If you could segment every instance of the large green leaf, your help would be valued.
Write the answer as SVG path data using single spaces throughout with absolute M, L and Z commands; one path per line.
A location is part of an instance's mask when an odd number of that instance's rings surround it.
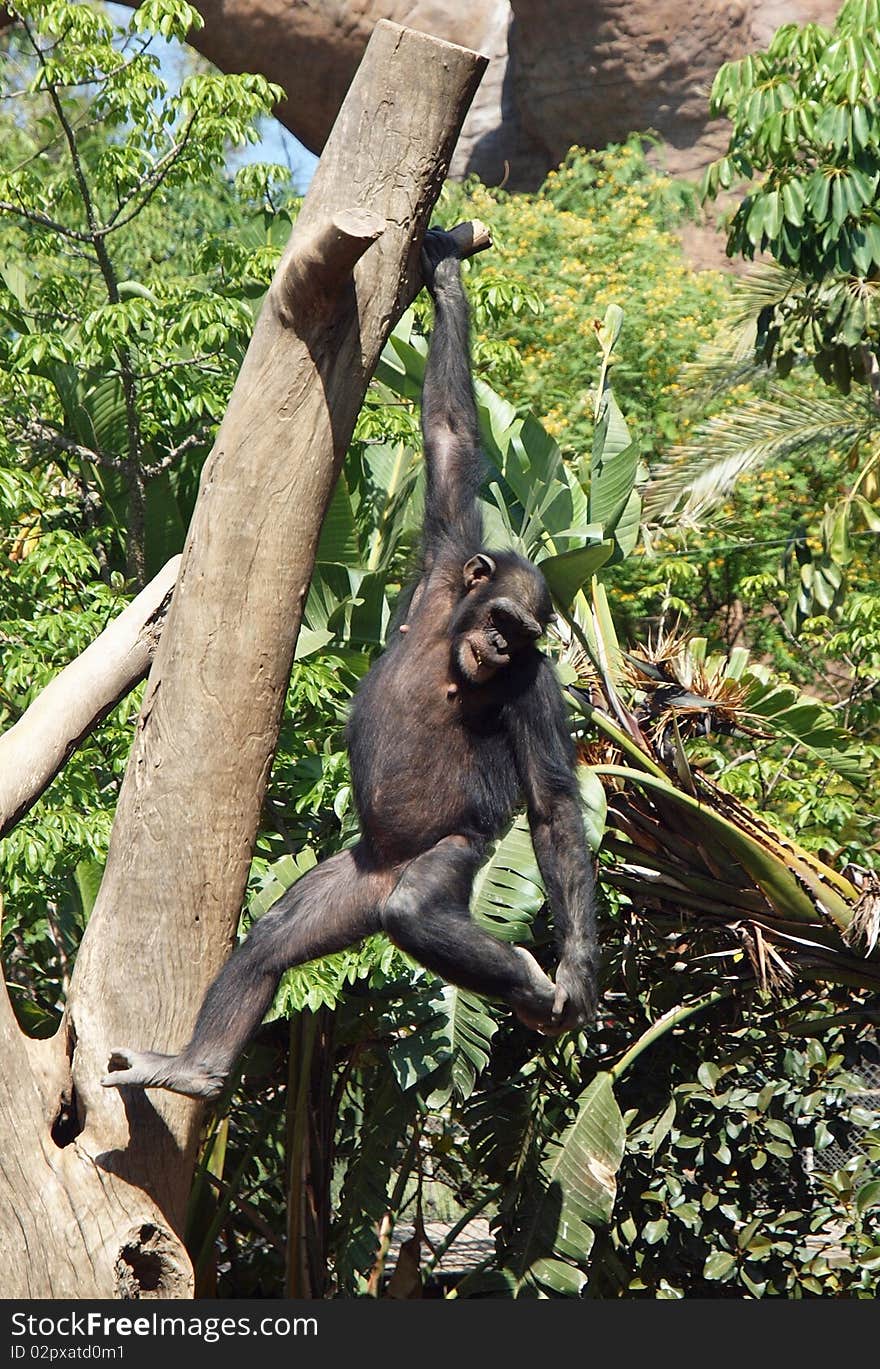
M 417 1093 L 401 1091 L 390 1069 L 373 1071 L 373 1087 L 362 1096 L 358 1143 L 346 1170 L 337 1206 L 335 1247 L 337 1251 L 336 1273 L 342 1287 L 352 1294 L 360 1289 L 360 1281 L 370 1270 L 378 1249 L 380 1224 L 388 1209 L 390 1180 L 396 1156 L 396 1142 L 406 1133 L 418 1103 Z
M 816 859 L 787 839 L 777 841 L 778 850 L 771 849 L 768 840 L 761 840 L 705 803 L 676 787 L 668 778 L 618 766 L 597 766 L 597 773 L 616 777 L 646 788 L 686 811 L 693 832 L 711 847 L 718 845 L 739 863 L 762 892 L 780 918 L 808 924 L 828 915 L 841 932 L 846 932 L 852 920 L 855 890 L 849 899 L 840 887 L 841 879 L 829 868 L 825 880 L 818 871 Z
M 66 409 L 66 415 L 78 440 L 88 447 L 119 458 L 127 449 L 128 439 L 125 401 L 121 381 L 114 375 L 99 378 L 90 383 L 87 378 L 78 382 L 75 401 L 67 391 L 59 374 L 55 383 Z
M 423 975 L 420 988 L 416 989 L 410 1010 L 421 1018 L 417 1025 L 394 1041 L 388 1052 L 388 1058 L 400 1089 L 407 1092 L 428 1078 L 435 1084 L 449 1083 L 443 1094 L 446 1102 L 452 1091 L 450 1072 L 452 1049 L 449 1031 L 449 1021 L 442 998 L 442 987 L 431 976 Z
M 573 1222 L 584 1221 L 592 1225 L 606 1223 L 610 1218 L 616 1194 L 616 1174 L 622 1158 L 625 1138 L 623 1119 L 614 1096 L 610 1073 L 599 1073 L 579 1097 L 576 1117 L 557 1142 L 553 1142 L 544 1168 L 548 1181 L 560 1183 L 566 1198 L 563 1216 L 569 1215 Z M 563 1231 L 562 1241 L 569 1239 Z
M 514 1277 L 515 1296 L 577 1296 L 586 1280 L 586 1262 L 594 1240 L 594 1227 L 609 1222 L 616 1194 L 616 1176 L 624 1151 L 625 1126 L 613 1092 L 611 1075 L 600 1072 L 578 1099 L 576 1116 L 558 1139 L 551 1141 L 541 1164 L 541 1191 L 528 1195 L 506 1265 Z
M 364 449 L 363 462 L 365 485 L 360 517 L 370 524 L 366 557 L 369 570 L 385 569 L 400 546 L 401 538 L 408 533 L 417 533 L 421 522 L 422 503 L 419 487 L 423 473 L 413 450 L 400 442 L 387 444 L 371 443 Z
M 489 1063 L 492 1039 L 499 1026 L 486 1001 L 471 992 L 447 984 L 442 992 L 451 1056 L 451 1068 L 453 1084 L 457 1097 L 463 1100 L 471 1096 L 478 1077 Z
M 584 814 L 585 834 L 589 850 L 595 855 L 599 849 L 605 832 L 607 813 L 607 800 L 603 785 L 592 769 L 583 765 L 577 769 Z
M 454 1093 L 462 1102 L 471 1096 L 478 1076 L 485 1068 L 490 1058 L 491 1041 L 499 1025 L 486 1000 L 456 986 L 434 982 L 429 986 L 428 1015 L 422 1024 L 396 1041 L 388 1054 L 400 1087 L 406 1090 L 429 1078 L 432 1090 L 427 1102 L 433 1110 L 445 1106 Z
M 324 649 L 333 639 L 334 633 L 326 629 L 312 629 L 302 625 L 298 634 L 295 653 L 295 659 L 298 661 Z
M 637 544 L 642 521 L 642 498 L 638 489 L 633 488 L 613 526 L 614 537 L 618 550 L 616 559 L 625 559 Z
M 614 541 L 606 540 L 557 555 L 546 556 L 539 561 L 540 568 L 556 601 L 562 609 L 568 609 L 580 589 L 588 582 L 598 569 L 608 561 L 614 549 Z
M 523 816 L 518 816 L 507 833 L 499 842 L 488 860 L 478 873 L 475 881 L 472 905 L 473 916 L 482 927 L 501 940 L 523 942 L 531 939 L 531 923 L 544 901 L 544 892 L 526 820 Z
M 148 576 L 156 574 L 169 559 L 180 551 L 186 537 L 186 526 L 167 470 L 147 484 L 145 500 L 146 512 L 146 567 Z
M 84 920 L 87 921 L 93 909 L 104 873 L 104 862 L 86 859 L 79 862 L 75 868 L 74 877 L 81 903 Z
M 587 499 L 575 474 L 566 467 L 557 443 L 532 413 L 521 414 L 484 382 L 476 378 L 474 386 L 480 437 L 489 461 L 497 470 L 500 500 L 505 512 L 505 540 L 519 542 L 526 556 L 584 551 L 583 542 L 597 540 L 598 529 L 590 530 Z M 385 348 L 377 372 L 378 378 L 397 394 L 410 399 L 420 399 L 428 342 L 412 336 L 408 325 L 395 331 Z M 499 521 L 492 512 L 486 525 L 493 541 L 501 531 Z M 609 456 L 613 452 L 615 438 L 610 439 Z
M 339 642 L 357 646 L 381 645 L 384 641 L 391 612 L 386 593 L 387 583 L 384 574 L 338 565 L 324 564 L 317 567 L 312 579 L 304 613 L 304 623 L 313 632 L 329 631 Z
M 852 780 L 857 780 L 865 776 L 865 754 L 861 747 L 853 745 L 851 735 L 836 725 L 833 713 L 820 701 L 805 694 L 792 685 L 772 680 L 770 671 L 755 662 L 743 677 L 744 683 L 749 686 L 749 692 L 742 706 L 744 712 L 759 720 L 769 730 L 801 745 L 814 753 L 832 769 Z
M 596 426 L 592 459 L 590 467 L 589 521 L 602 524 L 607 532 L 611 532 L 626 506 L 633 489 L 639 464 L 638 444 L 631 440 L 626 424 L 611 391 L 606 393 L 604 411 Z
M 361 559 L 361 550 L 359 545 L 351 496 L 344 472 L 337 480 L 321 529 L 316 559 L 318 563 L 333 563 L 341 565 L 358 564 Z
M 381 355 L 375 371 L 376 378 L 402 397 L 415 400 L 420 399 L 424 376 L 427 345 L 423 339 L 409 339 L 408 330 L 399 324 L 389 338 Z

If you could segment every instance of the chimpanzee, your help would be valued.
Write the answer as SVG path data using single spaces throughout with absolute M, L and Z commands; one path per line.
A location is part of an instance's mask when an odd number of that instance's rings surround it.
M 484 473 L 470 371 L 468 309 L 455 240 L 436 228 L 427 234 L 421 255 L 425 282 L 433 298 L 435 319 L 424 380 L 422 419 L 427 475 L 421 573 L 401 625 L 357 692 L 347 730 L 353 789 L 361 824 L 361 840 L 308 872 L 257 922 L 209 989 L 189 1044 L 176 1056 L 116 1048 L 111 1055 L 105 1086 L 161 1087 L 194 1097 L 213 1098 L 261 1020 L 285 969 L 351 945 L 381 929 L 426 967 L 458 985 L 504 1001 L 531 1027 L 551 1033 L 583 1025 L 596 1011 L 595 881 L 586 845 L 565 708 L 552 666 L 536 645 L 552 615 L 551 597 L 540 571 L 512 550 L 485 550 L 478 493 Z M 559 962 L 554 985 L 526 949 L 499 942 L 470 919 L 469 902 L 475 873 L 523 798 L 556 929 Z

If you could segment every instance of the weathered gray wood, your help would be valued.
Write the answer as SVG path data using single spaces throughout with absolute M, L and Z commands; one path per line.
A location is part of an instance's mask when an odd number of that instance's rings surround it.
M 160 637 L 180 562 L 180 556 L 172 558 L 144 589 L 74 661 L 58 673 L 30 705 L 17 723 L 0 737 L 0 837 L 8 833 L 41 796 L 84 737 L 88 735 L 124 695 L 147 674 Z
M 383 22 L 378 24 L 327 145 L 257 325 L 214 448 L 207 462 L 168 619 L 151 672 L 116 817 L 106 874 L 75 968 L 65 1023 L 53 1042 L 23 1045 L 5 1003 L 0 1002 L 0 1032 L 23 1077 L 6 1081 L 0 1121 L 3 1179 L 23 1220 L 2 1223 L 4 1296 L 181 1296 L 191 1290 L 191 1270 L 179 1237 L 198 1133 L 199 1107 L 185 1099 L 152 1093 L 126 1098 L 99 1086 L 110 1045 L 123 1041 L 169 1051 L 186 1041 L 204 989 L 229 951 L 240 906 L 323 514 L 380 348 L 418 284 L 418 244 L 441 185 L 459 127 L 486 63 L 465 49 Z M 81 1132 L 62 1149 L 50 1141 L 44 1123 L 70 1089 Z

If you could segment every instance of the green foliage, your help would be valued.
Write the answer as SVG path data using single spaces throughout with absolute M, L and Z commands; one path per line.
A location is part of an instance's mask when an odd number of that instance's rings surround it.
M 605 562 L 625 558 L 638 532 L 640 501 L 635 482 L 645 476 L 609 383 L 609 368 L 623 318 L 618 306 L 610 306 L 605 324 L 596 330 L 602 355 L 591 461 L 575 472 L 564 462 L 561 451 L 544 426 L 530 413 L 516 410 L 484 382 L 476 381 L 477 412 L 483 447 L 493 468 L 488 497 L 482 501 L 489 541 L 513 543 L 539 564 L 559 607 L 568 612 L 579 591 Z M 411 315 L 394 331 L 376 371 L 383 385 L 407 399 L 419 394 L 428 342 L 413 332 Z
M 124 31 L 87 5 L 36 1 L 11 8 L 18 25 L 11 33 L 8 66 L 22 84 L 13 111 L 0 116 L 4 155 L 0 162 L 0 236 L 6 261 L 0 280 L 0 362 L 3 368 L 4 430 L 23 456 L 43 466 L 49 461 L 87 490 L 102 528 L 101 558 L 141 584 L 179 546 L 191 511 L 198 469 L 223 408 L 253 323 L 252 298 L 264 292 L 291 220 L 266 204 L 272 175 L 247 171 L 238 188 L 215 186 L 229 145 L 257 139 L 256 122 L 281 94 L 260 77 L 194 74 L 172 93 L 150 48 L 156 34 L 180 36 L 203 23 L 195 9 L 174 0 L 139 7 Z M 227 233 L 229 214 L 252 219 L 250 235 L 235 243 Z
M 861 1047 L 827 1011 L 817 1007 L 793 1024 L 791 1034 L 777 1031 L 778 1008 L 749 1011 L 740 1026 L 725 1029 L 721 1050 L 708 1027 L 674 1049 L 662 1043 L 642 1068 L 638 1062 L 620 1089 L 628 1121 L 627 1150 L 611 1227 L 595 1249 L 587 1295 L 660 1298 L 709 1297 L 875 1297 L 879 1233 L 873 1201 L 878 1145 L 870 1133 L 871 1113 L 859 1100 L 859 1082 L 847 1072 L 863 1048 L 873 1060 L 869 1034 Z M 841 1169 L 824 1160 L 834 1142 L 846 1144 L 850 1135 L 865 1137 Z M 657 1068 L 663 1072 L 664 1086 L 657 1088 Z
M 625 1127 L 613 1093 L 611 1075 L 599 1073 L 580 1096 L 574 1118 L 564 1131 L 550 1142 L 539 1170 L 520 1209 L 500 1268 L 513 1296 L 579 1295 L 587 1281 L 586 1263 L 594 1241 L 594 1228 L 609 1222 L 616 1194 L 616 1175 L 624 1149 Z
M 876 209 L 880 169 L 880 14 L 876 0 L 847 0 L 832 27 L 786 24 L 776 32 L 768 50 L 723 65 L 712 88 L 712 111 L 730 118 L 733 129 L 727 153 L 707 170 L 703 191 L 712 196 L 741 180 L 758 178 L 734 215 L 728 241 L 728 254 L 769 251 L 778 262 L 795 270 L 805 281 L 762 316 L 758 339 L 758 353 L 786 373 L 798 352 L 810 354 L 822 377 L 847 393 L 852 376 L 865 378 L 864 345 L 875 351 L 880 338 L 877 279 L 880 266 L 880 221 Z
M 704 356 L 694 378 L 709 389 L 696 402 L 715 411 L 663 459 L 649 502 L 652 515 L 669 522 L 730 513 L 729 492 L 762 467 L 781 477 L 785 498 L 766 491 L 774 528 L 761 525 L 783 550 L 779 566 L 787 591 L 782 613 L 793 641 L 810 617 L 838 614 L 850 584 L 859 590 L 876 578 L 876 499 L 880 245 L 877 192 L 880 181 L 880 50 L 877 0 L 848 0 L 832 26 L 784 24 L 765 51 L 723 65 L 711 92 L 713 112 L 727 116 L 733 128 L 727 153 L 707 170 L 703 194 L 714 197 L 744 180 L 751 182 L 730 223 L 728 254 L 767 252 L 773 256 L 736 288 L 711 353 Z M 837 395 L 820 397 L 793 368 L 807 359 Z M 750 361 L 774 367 L 790 384 L 769 391 Z M 759 575 L 768 576 L 771 569 L 759 554 L 749 572 L 752 595 Z M 811 472 L 822 493 L 804 501 L 799 486 Z M 868 395 L 850 396 L 852 379 L 869 382 Z M 750 513 L 756 501 L 751 490 L 739 504 Z M 725 562 L 725 600 L 730 598 L 730 563 Z M 787 495 L 794 486 L 799 510 L 787 507 Z M 719 407 L 719 391 L 735 386 Z
M 495 248 L 469 264 L 475 303 L 475 360 L 481 369 L 487 359 L 486 379 L 502 388 L 509 399 L 540 414 L 548 434 L 577 455 L 588 452 L 593 440 L 593 402 L 601 361 L 594 339 L 609 306 L 624 304 L 626 315 L 614 370 L 614 388 L 643 454 L 678 432 L 681 417 L 675 388 L 681 364 L 692 358 L 700 339 L 708 336 L 722 295 L 721 281 L 711 272 L 694 273 L 685 266 L 675 230 L 694 207 L 693 188 L 673 181 L 648 166 L 642 137 L 634 136 L 624 143 L 591 153 L 575 147 L 534 195 L 514 195 L 473 182 L 462 189 L 447 185 L 439 206 L 444 223 L 474 217 L 490 224 Z M 502 273 L 525 298 L 526 304 L 503 317 L 481 312 L 484 274 L 493 279 Z M 541 311 L 528 307 L 539 281 Z M 498 362 L 499 346 L 505 348 L 503 365 Z
M 199 75 L 173 93 L 160 74 L 152 35 L 183 35 L 202 20 L 186 4 L 154 3 L 134 11 L 127 32 L 87 5 L 34 3 L 14 7 L 19 23 L 3 35 L 5 78 L 17 97 L 0 105 L 0 400 L 0 727 L 10 727 L 49 679 L 92 641 L 127 602 L 126 572 L 141 580 L 180 548 L 196 492 L 200 464 L 224 407 L 250 333 L 256 299 L 264 292 L 290 225 L 290 213 L 273 203 L 290 199 L 271 169 L 249 167 L 234 180 L 221 177 L 229 138 L 255 140 L 254 121 L 278 94 L 260 78 Z M 46 796 L 0 845 L 0 878 L 4 892 L 3 942 L 17 1009 L 35 1030 L 52 1030 L 103 860 L 140 694 L 137 690 L 78 748 Z M 319 668 L 304 661 L 296 684 L 306 709 L 315 706 Z M 338 685 L 340 673 L 329 660 L 322 668 Z

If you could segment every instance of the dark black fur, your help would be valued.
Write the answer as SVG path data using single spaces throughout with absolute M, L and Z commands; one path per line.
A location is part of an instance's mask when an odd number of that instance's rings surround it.
M 422 414 L 427 474 L 422 570 L 404 622 L 358 691 L 348 729 L 353 788 L 362 828 L 362 841 L 303 876 L 257 924 L 208 990 L 191 1042 L 178 1057 L 117 1049 L 104 1084 L 167 1088 L 193 1096 L 214 1097 L 268 1007 L 283 969 L 346 946 L 381 928 L 428 967 L 457 984 L 507 1001 L 528 1024 L 551 1031 L 580 1025 L 595 1013 L 596 945 L 593 874 L 585 843 L 565 707 L 550 664 L 535 644 L 552 614 L 549 592 L 537 568 L 511 551 L 486 551 L 477 495 L 484 475 L 469 365 L 468 313 L 455 246 L 446 234 L 435 230 L 425 238 L 424 276 L 435 303 L 435 323 L 425 375 Z M 555 986 L 527 951 L 500 942 L 478 928 L 468 913 L 473 879 L 490 843 L 500 835 L 523 799 L 555 923 L 559 955 Z

